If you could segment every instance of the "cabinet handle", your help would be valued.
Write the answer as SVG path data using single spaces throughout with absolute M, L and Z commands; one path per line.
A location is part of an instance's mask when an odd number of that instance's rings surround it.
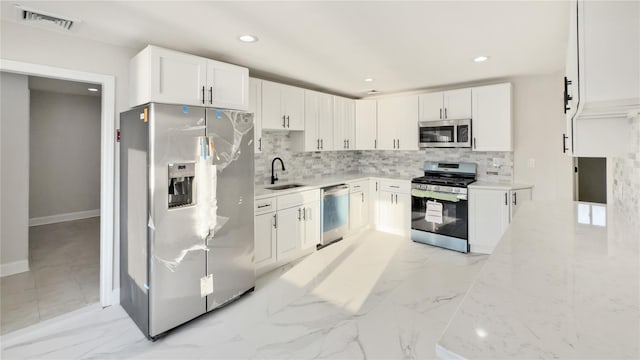
M 346 149 L 346 140 L 343 140 L 343 149 Z
M 442 108 L 440 108 L 440 113 L 439 118 L 442 119 L 443 119 Z
M 364 203 L 364 194 L 362 191 L 361 195 L 362 199 L 362 203 Z
M 258 205 L 257 207 L 258 209 L 262 208 L 269 207 L 272 205 L 270 204 L 266 204 L 262 205 Z
M 445 106 L 444 111 L 444 118 L 447 119 L 447 109 Z
M 274 223 L 273 221 L 273 226 L 276 230 L 277 228 L 277 214 L 274 214 L 273 217 Z
M 320 139 L 317 139 L 317 150 L 320 150 Z
M 398 203 L 397 200 L 397 194 L 395 194 L 395 203 L 397 204 Z
M 210 104 L 214 103 L 213 102 L 213 87 L 211 86 L 209 90 L 210 100 Z
M 397 139 L 397 148 L 400 149 L 400 139 Z
M 388 186 L 391 188 L 395 188 L 399 189 L 400 187 L 401 186 L 393 185 Z
M 505 201 L 505 206 L 509 205 L 508 204 L 508 195 L 505 191 L 504 195 Z
M 377 193 L 378 190 L 378 183 L 376 180 L 375 185 L 375 189 Z
M 286 116 L 287 120 L 287 128 L 290 128 L 290 120 L 289 115 Z
M 307 208 L 303 208 L 303 220 L 307 221 L 305 220 L 307 220 L 306 209 Z
M 286 128 L 286 116 L 284 115 L 282 116 L 283 122 L 283 128 Z
M 298 219 L 300 222 L 301 218 L 301 208 L 298 208 Z
M 565 75 L 564 80 L 564 113 L 566 114 L 568 110 L 572 109 L 568 106 L 568 102 L 573 99 L 571 95 L 569 95 L 568 89 L 568 85 L 572 85 L 572 81 L 568 80 L 568 79 Z
M 473 137 L 473 148 L 476 149 L 477 147 L 477 142 L 475 137 Z
M 393 203 L 393 194 L 390 194 L 391 198 L 391 203 Z
M 319 148 L 323 149 L 323 139 L 320 140 L 321 147 Z
M 350 149 L 350 141 L 351 140 L 347 139 L 347 149 Z
M 259 147 L 258 147 L 261 152 L 262 150 L 262 140 L 263 139 L 259 138 Z
M 396 149 L 396 139 L 393 139 L 393 149 Z
M 517 194 L 515 191 L 513 194 L 513 205 L 517 205 Z
M 374 149 L 377 149 L 377 139 L 374 139 Z
M 202 89 L 202 104 L 205 104 L 205 86 L 203 86 Z
M 569 150 L 566 145 L 566 140 L 568 140 L 568 136 L 564 133 L 562 134 L 563 140 L 563 153 L 565 153 Z

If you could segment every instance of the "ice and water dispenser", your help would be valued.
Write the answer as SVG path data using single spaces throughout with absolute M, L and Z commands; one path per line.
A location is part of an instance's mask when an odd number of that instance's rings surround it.
M 168 171 L 169 183 L 168 190 L 168 207 L 173 208 L 192 205 L 195 204 L 195 163 L 178 163 L 174 164 L 168 164 Z

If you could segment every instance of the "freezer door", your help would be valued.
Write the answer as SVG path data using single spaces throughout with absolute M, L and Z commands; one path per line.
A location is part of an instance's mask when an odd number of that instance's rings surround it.
M 207 135 L 212 145 L 211 159 L 217 176 L 215 183 L 215 201 L 217 208 L 214 213 L 215 225 L 207 242 L 209 250 L 207 254 L 207 273 L 213 277 L 213 293 L 207 297 L 207 311 L 215 309 L 255 287 L 254 256 L 254 218 L 253 213 L 254 191 L 254 156 L 253 135 L 253 114 L 225 110 L 207 109 Z
M 154 337 L 204 313 L 206 309 L 206 296 L 201 296 L 201 280 L 205 275 L 206 254 L 205 243 L 208 231 L 206 221 L 203 217 L 203 201 L 198 201 L 197 194 L 202 180 L 198 170 L 201 163 L 202 143 L 205 133 L 205 112 L 204 108 L 159 104 L 151 104 L 149 113 L 150 139 L 150 214 L 148 222 L 149 236 L 150 267 L 149 271 L 150 319 L 149 336 Z M 196 194 L 189 194 L 190 190 Z

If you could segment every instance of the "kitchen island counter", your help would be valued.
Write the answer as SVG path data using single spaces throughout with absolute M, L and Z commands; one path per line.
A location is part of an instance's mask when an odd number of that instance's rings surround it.
M 570 202 L 530 202 L 524 205 L 499 243 L 448 325 L 436 347 L 436 353 L 441 359 L 512 358 L 640 358 L 640 299 L 639 224 L 626 222 L 615 208 L 597 204 Z

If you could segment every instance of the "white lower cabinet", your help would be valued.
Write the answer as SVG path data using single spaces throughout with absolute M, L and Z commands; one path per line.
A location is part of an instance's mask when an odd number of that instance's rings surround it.
M 320 243 L 320 207 L 319 190 L 310 190 L 255 201 L 255 259 L 256 273 L 260 274 L 287 263 L 311 252 L 316 244 Z
M 361 181 L 349 183 L 350 190 L 349 211 L 349 226 L 350 232 L 357 231 L 366 227 L 369 225 L 370 209 L 369 180 Z
M 492 253 L 495 247 L 502 236 L 522 203 L 531 200 L 531 188 L 520 189 L 516 190 L 504 189 L 474 189 L 470 188 L 468 204 L 469 210 L 469 243 L 471 252 L 488 254 Z
M 411 206 L 410 181 L 389 180 L 381 179 L 379 183 L 376 229 L 380 231 L 394 234 L 402 236 L 409 236 L 411 223 Z

